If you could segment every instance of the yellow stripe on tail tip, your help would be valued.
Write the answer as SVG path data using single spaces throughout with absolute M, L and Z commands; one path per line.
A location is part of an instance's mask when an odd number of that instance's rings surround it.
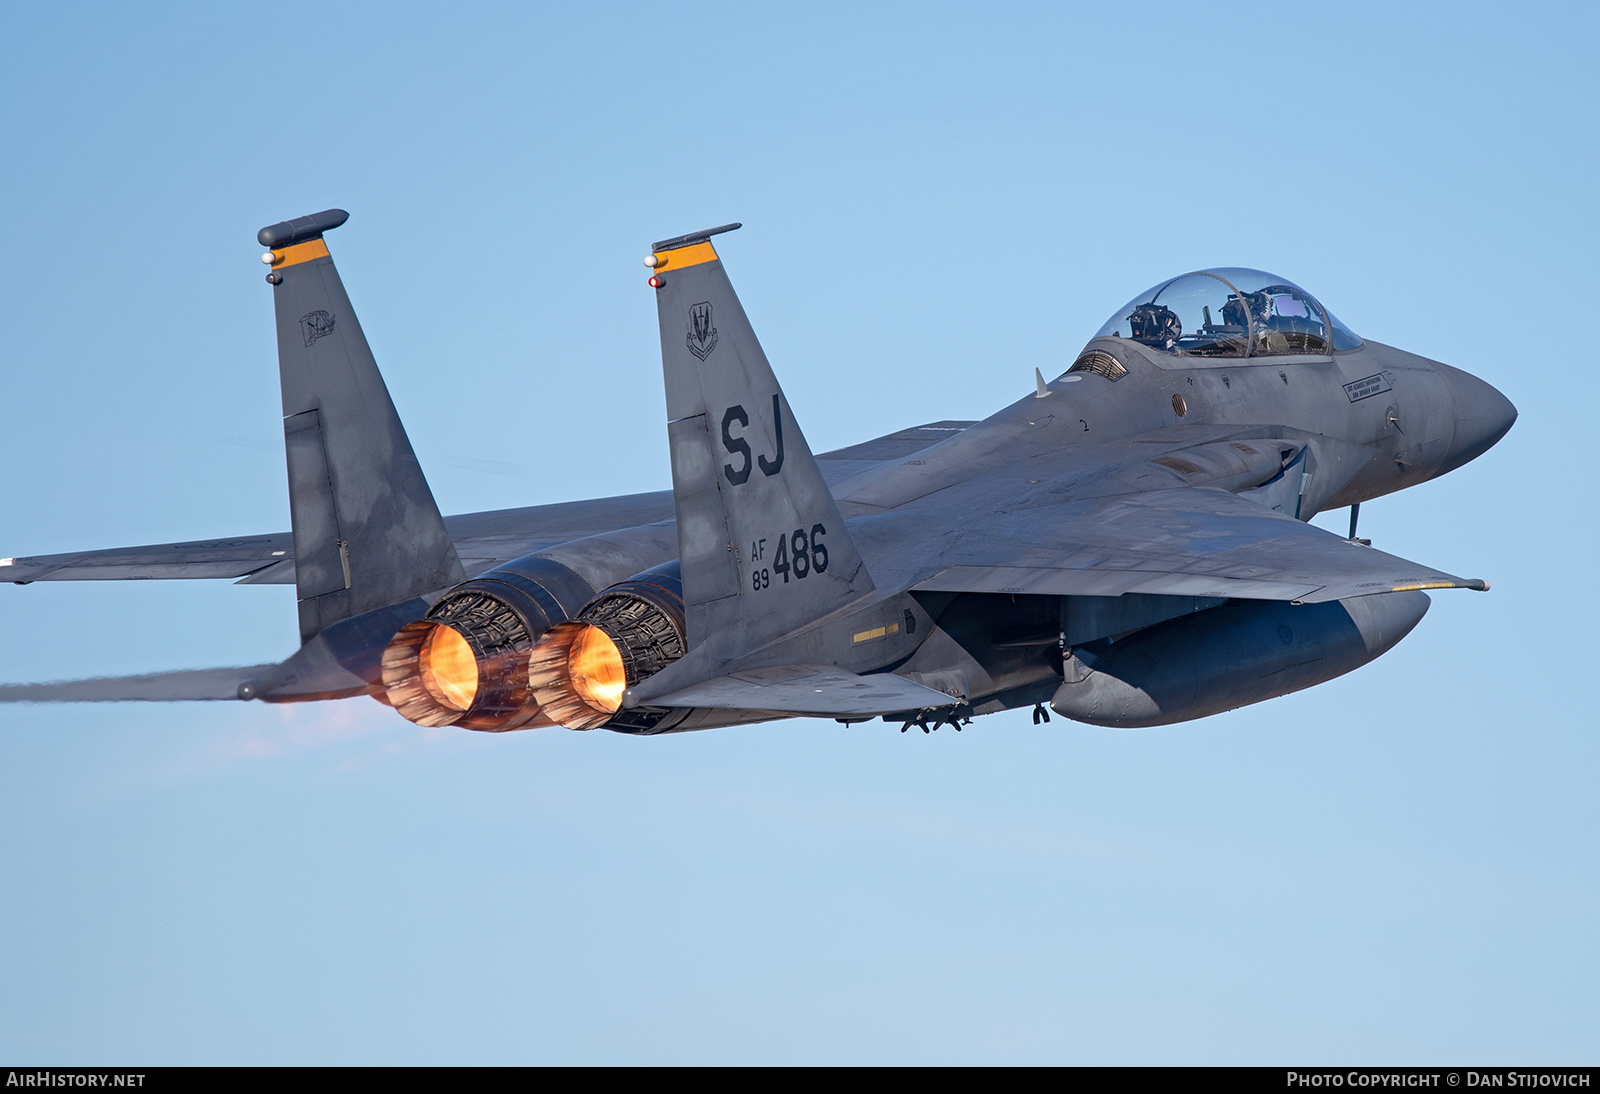
M 273 269 L 279 269 L 313 260 L 317 258 L 330 256 L 323 238 L 314 239 L 272 251 L 274 259 L 271 264 Z
M 1445 589 L 1464 588 L 1479 591 L 1488 591 L 1490 587 L 1489 582 L 1479 579 L 1474 579 L 1463 583 L 1449 582 L 1422 582 L 1399 585 L 1392 587 L 1391 592 L 1415 591 Z
M 667 270 L 677 270 L 717 260 L 718 257 L 711 243 L 707 241 L 700 241 L 679 248 L 655 252 L 653 256 L 656 260 L 653 268 L 658 271 Z

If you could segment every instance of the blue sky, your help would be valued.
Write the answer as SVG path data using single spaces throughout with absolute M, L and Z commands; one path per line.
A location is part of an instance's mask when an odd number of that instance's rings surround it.
M 262 224 L 336 205 L 353 214 L 329 242 L 442 508 L 456 513 L 668 486 L 654 307 L 640 262 L 651 240 L 735 219 L 747 225 L 719 248 L 810 441 L 822 450 L 930 419 L 987 415 L 1066 364 L 1114 307 L 1165 275 L 1215 264 L 1265 267 L 1305 285 L 1358 332 L 1471 370 L 1507 392 L 1522 414 L 1507 440 L 1462 471 L 1364 508 L 1362 530 L 1390 552 L 1494 582 L 1491 594 L 1442 593 L 1414 634 L 1378 662 L 1320 688 L 1196 723 L 1136 733 L 994 715 L 959 735 L 804 721 L 647 740 L 552 730 L 496 736 L 414 728 L 375 703 L 7 707 L 0 728 L 0 1058 L 45 1062 L 1580 1062 L 1600 1048 L 1594 640 L 1594 508 L 1586 502 L 1596 304 L 1594 9 L 1583 5 L 1141 6 L 526 6 L 312 5 L 0 5 L 4 360 L 0 554 L 22 555 L 287 528 L 271 303 L 253 235 Z M 277 660 L 296 643 L 292 589 L 152 581 L 0 587 L 0 678 L 29 680 Z

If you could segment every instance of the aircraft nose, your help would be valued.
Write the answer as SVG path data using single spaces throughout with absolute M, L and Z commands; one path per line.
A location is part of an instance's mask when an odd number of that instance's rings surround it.
M 1490 384 L 1467 372 L 1440 363 L 1437 367 L 1451 393 L 1456 413 L 1454 436 L 1443 470 L 1448 471 L 1463 465 L 1489 449 L 1507 433 L 1518 416 L 1515 406 L 1500 392 Z

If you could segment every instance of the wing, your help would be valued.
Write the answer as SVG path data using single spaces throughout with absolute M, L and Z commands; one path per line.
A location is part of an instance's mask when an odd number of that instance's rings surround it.
M 271 534 L 6 559 L 0 559 L 0 580 L 24 584 L 35 581 L 235 578 L 241 584 L 295 584 L 292 534 L 286 531 Z M 674 519 L 670 490 L 446 517 L 445 524 L 468 576 L 551 546 L 619 529 Z M 816 457 L 827 481 L 837 483 L 945 440 L 973 424 L 965 421 L 941 421 L 902 430 Z
M 939 570 L 912 586 L 925 591 L 1114 596 L 1132 592 L 1318 602 L 1385 592 L 1445 588 L 1488 589 L 1487 582 L 1455 576 L 1367 547 L 1267 508 L 1256 501 L 1211 487 L 1184 487 L 1081 500 L 993 515 L 965 527 L 942 553 Z

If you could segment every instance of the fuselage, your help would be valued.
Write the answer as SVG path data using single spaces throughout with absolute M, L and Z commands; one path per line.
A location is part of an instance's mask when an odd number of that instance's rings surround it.
M 753 482 L 752 440 L 766 480 L 796 472 L 783 458 L 784 423 L 792 462 L 810 451 L 771 377 L 694 415 L 680 408 L 684 474 L 727 493 L 687 540 L 673 522 L 634 526 L 548 548 L 472 579 L 398 634 L 384 656 L 389 697 L 412 720 L 490 729 L 529 724 L 532 715 L 571 725 L 651 734 L 757 720 L 797 709 L 703 708 L 664 700 L 700 680 L 821 665 L 864 676 L 890 672 L 949 700 L 943 719 L 1047 702 L 1072 717 L 1103 724 L 1153 725 L 1193 718 L 1306 687 L 1363 664 L 1398 642 L 1428 610 L 1422 591 L 1461 582 L 1403 577 L 1340 589 L 1358 605 L 1321 593 L 1342 566 L 1274 569 L 1272 547 L 1253 564 L 1220 561 L 1232 543 L 1302 534 L 1314 513 L 1386 495 L 1456 468 L 1489 448 L 1515 421 L 1515 408 L 1491 386 L 1459 369 L 1353 335 L 1299 287 L 1260 271 L 1221 270 L 1182 275 L 1137 297 L 1093 337 L 1067 371 L 985 420 L 951 425 L 949 438 L 820 486 L 836 516 L 796 518 L 753 537 L 725 536 L 729 513 Z M 491 683 L 442 708 L 426 684 L 430 641 L 452 627 L 468 635 L 459 648 L 489 649 L 480 594 L 528 624 L 528 636 L 504 626 L 517 672 L 498 673 L 490 650 L 477 658 Z M 859 552 L 860 590 L 793 626 L 765 627 L 766 615 L 743 613 L 738 590 L 759 597 L 805 579 L 808 536 L 818 571 L 842 572 L 849 548 Z M 713 350 L 713 323 L 742 324 L 731 298 L 690 307 L 686 358 L 676 304 L 665 311 L 663 347 L 695 375 Z M 690 562 L 711 574 L 728 565 L 738 580 L 712 598 L 732 622 L 700 621 L 704 641 L 696 647 L 684 622 Z M 611 648 L 657 668 L 612 667 L 603 697 L 585 645 L 605 626 Z M 599 616 L 615 611 L 663 623 L 654 638 Z M 703 398 L 701 388 L 668 385 L 685 406 Z M 512 721 L 487 699 L 501 681 Z M 770 404 L 769 434 L 748 408 Z M 524 688 L 523 639 L 534 641 Z M 794 541 L 797 563 L 774 547 Z M 1297 607 L 1313 591 L 1322 603 Z M 688 542 L 699 560 L 680 559 Z
M 1371 447 L 1380 457 L 1320 508 L 1333 508 L 1369 500 L 1422 482 L 1460 466 L 1484 452 L 1511 428 L 1517 411 L 1499 391 L 1466 371 L 1381 343 L 1366 341 L 1358 348 L 1326 355 L 1291 355 L 1237 359 L 1169 356 L 1123 338 L 1096 338 L 1084 350 L 1110 353 L 1128 365 L 1128 375 L 1113 383 L 1093 373 L 1067 373 L 1053 387 L 1070 391 L 1069 382 L 1082 375 L 1102 430 L 1113 436 L 1176 424 L 1282 425 Z
M 1015 461 L 1056 451 L 1092 464 L 1095 448 L 1159 431 L 1179 445 L 1185 432 L 1200 434 L 1210 427 L 1282 429 L 1337 439 L 1370 449 L 1373 457 L 1354 478 L 1300 517 L 1386 495 L 1451 471 L 1486 451 L 1507 432 L 1516 419 L 1516 408 L 1494 387 L 1465 371 L 1380 343 L 1365 341 L 1359 349 L 1331 354 L 1232 359 L 1171 357 L 1125 339 L 1100 337 L 1089 342 L 1079 360 L 1096 353 L 1112 355 L 1127 371 L 1113 381 L 1094 371 L 1068 371 L 1049 384 L 1049 398 L 1028 395 L 945 442 L 837 488 L 850 513 L 893 509 L 961 483 L 975 481 Z
M 1423 482 L 1461 466 L 1490 448 L 1514 423 L 1517 410 L 1496 388 L 1460 369 L 1371 340 L 1329 353 L 1223 357 L 1178 354 L 1115 335 L 1101 335 L 1086 344 L 1074 367 L 1037 391 L 931 448 L 836 486 L 836 495 L 880 587 L 908 587 L 938 561 L 944 545 L 959 537 L 961 517 L 976 525 L 1026 506 L 1106 495 L 1128 489 L 1130 473 L 1146 477 L 1162 468 L 1128 469 L 1128 451 L 1149 443 L 1153 453 L 1229 437 L 1296 437 L 1324 459 L 1296 462 L 1291 487 L 1306 491 L 1286 513 L 1305 521 L 1320 511 L 1367 501 Z M 904 635 L 884 648 L 885 666 L 938 686 L 950 679 L 969 690 L 975 711 L 1026 704 L 1060 681 L 1068 598 L 960 594 L 902 596 L 916 611 L 927 610 L 932 637 Z M 1107 602 L 1103 627 L 1076 636 L 1095 643 L 1206 607 L 1177 605 L 1175 597 L 1153 604 Z M 1426 609 L 1408 605 L 1407 631 Z

